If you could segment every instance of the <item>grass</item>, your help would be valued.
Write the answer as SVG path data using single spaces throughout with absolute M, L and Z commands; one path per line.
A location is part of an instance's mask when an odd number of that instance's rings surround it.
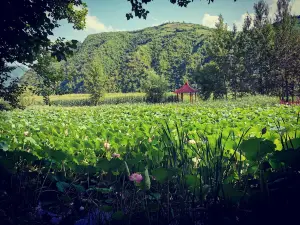
M 246 97 L 236 99 L 236 100 L 232 99 L 226 100 L 214 100 L 203 101 L 198 97 L 192 104 L 197 104 L 205 106 L 217 107 L 221 105 L 235 106 L 239 106 L 241 107 L 251 105 L 259 105 L 263 106 L 270 105 L 275 105 L 279 103 L 278 97 L 258 96 L 244 96 Z M 51 103 L 55 106 L 89 106 L 89 94 L 68 94 L 64 95 L 54 95 L 50 96 Z M 145 93 L 106 93 L 104 100 L 100 103 L 101 105 L 106 104 L 137 103 L 141 103 L 145 102 Z M 31 100 L 31 105 L 44 105 L 42 96 L 38 96 L 30 96 Z M 190 103 L 190 98 L 189 94 L 184 94 L 184 103 Z M 165 95 L 168 96 L 172 96 L 176 97 L 176 95 L 170 92 Z
M 68 94 L 64 95 L 51 95 L 50 98 L 51 101 L 56 101 L 60 100 L 60 101 L 64 100 L 68 101 L 69 100 L 77 100 L 88 99 L 90 95 L 88 94 Z M 106 94 L 105 98 L 115 98 L 132 96 L 133 97 L 139 96 L 143 96 L 146 94 L 142 93 L 110 93 Z M 38 102 L 42 102 L 43 100 L 42 96 L 35 96 L 36 101 Z

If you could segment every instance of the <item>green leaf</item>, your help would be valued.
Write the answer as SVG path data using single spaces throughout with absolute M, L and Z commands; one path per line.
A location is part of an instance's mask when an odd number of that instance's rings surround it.
M 293 139 L 289 140 L 291 141 L 287 141 L 287 144 L 289 148 L 293 148 L 296 149 L 300 148 L 300 138 L 297 138 Z
M 155 203 L 152 203 L 148 204 L 148 210 L 151 212 L 158 212 L 159 210 L 159 204 Z
M 108 159 L 104 158 L 102 158 L 98 160 L 97 165 L 97 169 L 101 169 L 106 172 L 108 172 L 110 169 L 110 161 L 109 163 Z
M 79 143 L 75 140 L 74 139 L 71 143 L 71 146 L 69 146 L 76 150 L 79 150 L 80 148 L 80 143 Z
M 91 143 L 88 141 L 84 141 L 84 147 L 89 149 L 93 149 L 94 148 L 92 143 Z
M 296 150 L 291 149 L 287 150 L 281 151 L 276 151 L 270 159 L 271 160 L 277 162 L 284 163 L 286 167 L 291 167 L 295 169 L 299 169 L 300 167 L 299 160 L 300 162 L 300 150 Z M 270 162 L 271 166 L 273 165 Z
M 222 185 L 223 193 L 221 189 L 220 191 L 220 194 L 224 193 L 224 196 L 226 199 L 235 203 L 239 202 L 240 200 L 244 195 L 244 193 L 236 189 L 230 184 L 224 184 Z
M 60 162 L 66 160 L 68 156 L 67 153 L 60 150 L 57 150 L 49 149 L 48 154 L 50 158 L 58 162 Z
M 121 160 L 117 158 L 114 158 L 109 161 L 110 166 L 109 164 L 110 169 L 115 170 L 121 169 L 120 168 L 122 164 L 122 160 Z
M 193 189 L 199 187 L 200 185 L 200 181 L 197 177 L 196 175 L 187 175 L 185 176 L 186 182 L 186 183 L 188 187 Z
M 112 219 L 117 220 L 122 220 L 124 216 L 124 213 L 122 211 L 118 211 L 116 212 L 112 215 Z
M 157 168 L 159 169 L 154 169 L 152 172 L 152 174 L 158 182 L 163 183 L 168 179 L 168 170 L 164 168 Z
M 128 177 L 130 176 L 130 171 L 126 162 L 125 160 L 124 162 L 125 170 Z
M 103 205 L 101 208 L 102 211 L 107 212 L 111 212 L 113 209 L 113 207 L 108 205 Z
M 15 151 L 16 154 L 23 159 L 29 162 L 33 162 L 33 161 L 38 159 L 36 156 L 28 152 L 24 151 Z
M 25 137 L 24 140 L 25 143 L 29 143 L 33 145 L 37 145 L 36 141 L 31 137 Z
M 69 184 L 65 182 L 58 182 L 57 181 L 56 186 L 60 192 L 65 192 L 66 189 L 70 187 L 70 184 Z
M 85 188 L 83 186 L 79 185 L 77 185 L 73 184 L 73 186 L 76 190 L 78 193 L 84 193 L 85 192 Z
M 90 188 L 86 191 L 92 191 L 101 192 L 102 194 L 106 194 L 111 193 L 113 189 L 107 188 L 101 188 L 93 187 L 91 188 Z
M 0 149 L 4 151 L 8 151 L 8 144 L 7 146 L 6 142 L 0 142 Z
M 161 194 L 159 193 L 150 193 L 149 195 L 149 199 L 152 200 L 159 200 L 161 198 Z
M 150 178 L 147 166 L 145 169 L 143 182 L 144 184 L 144 190 L 150 190 L 151 184 Z
M 244 152 L 247 159 L 253 161 L 259 160 L 265 156 L 266 156 L 267 153 L 271 153 L 272 152 L 275 150 L 276 146 L 273 142 L 268 140 L 264 140 L 260 138 L 252 138 L 242 142 L 240 146 L 240 149 Z

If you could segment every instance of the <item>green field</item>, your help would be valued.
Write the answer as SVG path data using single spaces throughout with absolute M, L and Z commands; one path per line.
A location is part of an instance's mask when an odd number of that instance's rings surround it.
M 108 104 L 92 107 L 31 106 L 24 110 L 0 111 L 0 161 L 3 174 L 12 174 L 20 180 L 20 186 L 25 185 L 26 198 L 33 208 L 39 203 L 42 208 L 65 218 L 73 203 L 77 201 L 80 207 L 90 211 L 95 209 L 109 214 L 112 221 L 127 220 L 129 225 L 131 218 L 127 215 L 135 215 L 144 212 L 148 214 L 149 221 L 156 221 L 159 216 L 164 216 L 164 225 L 169 221 L 167 210 L 171 209 L 174 215 L 180 215 L 184 209 L 177 206 L 183 202 L 188 207 L 193 207 L 193 201 L 202 206 L 209 200 L 223 199 L 232 204 L 237 204 L 245 199 L 255 199 L 256 194 L 264 191 L 264 184 L 271 188 L 283 183 L 276 177 L 285 176 L 285 171 L 299 169 L 300 130 L 299 117 L 300 106 L 281 106 L 276 98 L 256 96 L 235 100 L 199 101 L 195 104 L 185 103 L 151 104 L 142 103 L 113 105 Z M 72 214 L 72 220 L 76 222 L 80 217 Z M 262 203 L 255 201 L 256 207 Z M 177 200 L 178 196 L 182 196 L 182 200 Z M 245 205 L 246 210 L 252 206 Z
M 297 122 L 299 107 L 291 107 L 275 105 L 263 106 L 248 104 L 242 101 L 235 103 L 220 101 L 192 104 L 160 104 L 156 105 L 138 104 L 106 105 L 95 107 L 75 107 L 71 108 L 57 107 L 34 107 L 21 111 L 1 112 L 1 142 L 6 144 L 10 150 L 29 150 L 39 157 L 47 157 L 47 149 L 65 152 L 70 156 L 68 160 L 72 162 L 90 164 L 96 163 L 97 154 L 103 154 L 110 158 L 112 153 L 120 153 L 123 157 L 127 152 L 127 148 L 135 148 L 142 143 L 149 149 L 159 149 L 162 144 L 161 139 L 163 132 L 163 127 L 169 126 L 173 134 L 176 134 L 176 125 L 186 132 L 187 138 L 200 142 L 200 135 L 207 136 L 211 144 L 215 143 L 221 133 L 227 150 L 234 149 L 237 145 L 243 132 L 251 128 L 243 138 L 247 139 L 253 137 L 260 137 L 262 128 L 266 127 L 268 132 L 263 137 L 276 143 L 276 149 L 281 149 L 280 134 L 283 128 L 291 137 L 297 136 L 299 129 Z M 106 152 L 103 146 L 105 142 L 110 142 L 111 150 Z M 149 138 L 154 139 L 150 144 Z M 23 134 L 28 131 L 28 135 Z

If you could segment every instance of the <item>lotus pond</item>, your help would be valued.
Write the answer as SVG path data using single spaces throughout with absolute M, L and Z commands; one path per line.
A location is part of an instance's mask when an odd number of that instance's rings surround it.
M 0 188 L 4 189 L 8 195 L 1 200 L 1 207 L 11 218 L 25 209 L 31 213 L 31 222 L 43 222 L 50 225 L 52 220 L 59 224 L 138 224 L 142 221 L 152 224 L 181 224 L 191 220 L 195 224 L 222 224 L 228 220 L 233 224 L 256 223 L 255 217 L 262 211 L 267 219 L 271 213 L 275 221 L 274 210 L 284 210 L 287 206 L 277 199 L 296 199 L 293 190 L 299 190 L 294 178 L 299 176 L 300 143 L 299 134 L 299 106 L 265 105 L 205 104 L 164 104 L 158 105 L 136 104 L 124 104 L 115 106 L 107 105 L 92 107 L 37 107 L 0 113 L 0 160 L 2 179 Z M 280 188 L 291 178 L 292 182 L 289 191 Z M 97 222 L 89 223 L 92 213 L 94 222 L 96 214 Z M 253 209 L 261 207 L 265 207 L 256 213 Z M 15 218 L 17 224 L 25 218 Z M 264 205 L 264 198 L 268 199 L 268 206 Z M 21 206 L 6 209 L 8 205 Z M 18 195 L 23 197 L 15 198 L 8 197 Z M 273 197 L 274 189 L 277 194 Z
M 247 130 L 246 139 L 250 137 L 260 137 L 262 128 L 266 128 L 268 132 L 263 137 L 276 143 L 276 149 L 281 149 L 280 134 L 284 132 L 291 137 L 295 137 L 299 131 L 298 116 L 299 107 L 278 106 L 268 107 L 248 107 L 244 108 L 232 107 L 202 107 L 198 105 L 180 104 L 150 105 L 138 105 L 129 105 L 67 108 L 53 107 L 39 107 L 22 111 L 1 112 L 0 133 L 0 142 L 11 150 L 24 150 L 31 151 L 40 156 L 46 155 L 45 145 L 50 149 L 60 150 L 74 156 L 75 163 L 84 163 L 88 164 L 94 162 L 97 154 L 101 153 L 111 158 L 111 153 L 125 154 L 128 148 L 136 146 L 143 146 L 140 148 L 158 149 L 162 143 L 159 142 L 163 126 L 168 125 L 172 133 L 177 133 L 176 126 L 185 131 L 188 138 L 200 142 L 200 134 L 206 136 L 210 142 L 214 143 L 221 133 L 223 138 L 226 142 L 226 148 L 232 149 L 236 147 L 243 132 Z M 109 152 L 104 146 L 105 142 L 109 143 Z

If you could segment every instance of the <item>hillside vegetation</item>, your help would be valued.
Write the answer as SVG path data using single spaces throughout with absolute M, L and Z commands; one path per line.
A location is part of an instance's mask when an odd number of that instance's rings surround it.
M 165 76 L 170 81 L 170 89 L 180 86 L 184 76 L 191 76 L 203 58 L 201 50 L 204 41 L 210 33 L 211 29 L 200 25 L 183 23 L 167 23 L 159 26 L 146 28 L 141 30 L 128 32 L 111 32 L 89 35 L 78 48 L 73 57 L 69 58 L 68 62 L 63 62 L 63 71 L 65 79 L 61 84 L 59 90 L 59 94 L 72 93 L 82 93 L 86 92 L 83 83 L 84 68 L 91 59 L 96 55 L 101 59 L 105 72 L 110 78 L 110 92 L 132 92 L 139 91 L 140 83 L 144 78 L 144 69 L 153 68 L 157 73 Z M 24 81 L 29 81 L 29 84 L 33 84 L 36 80 L 31 70 L 21 79 Z

